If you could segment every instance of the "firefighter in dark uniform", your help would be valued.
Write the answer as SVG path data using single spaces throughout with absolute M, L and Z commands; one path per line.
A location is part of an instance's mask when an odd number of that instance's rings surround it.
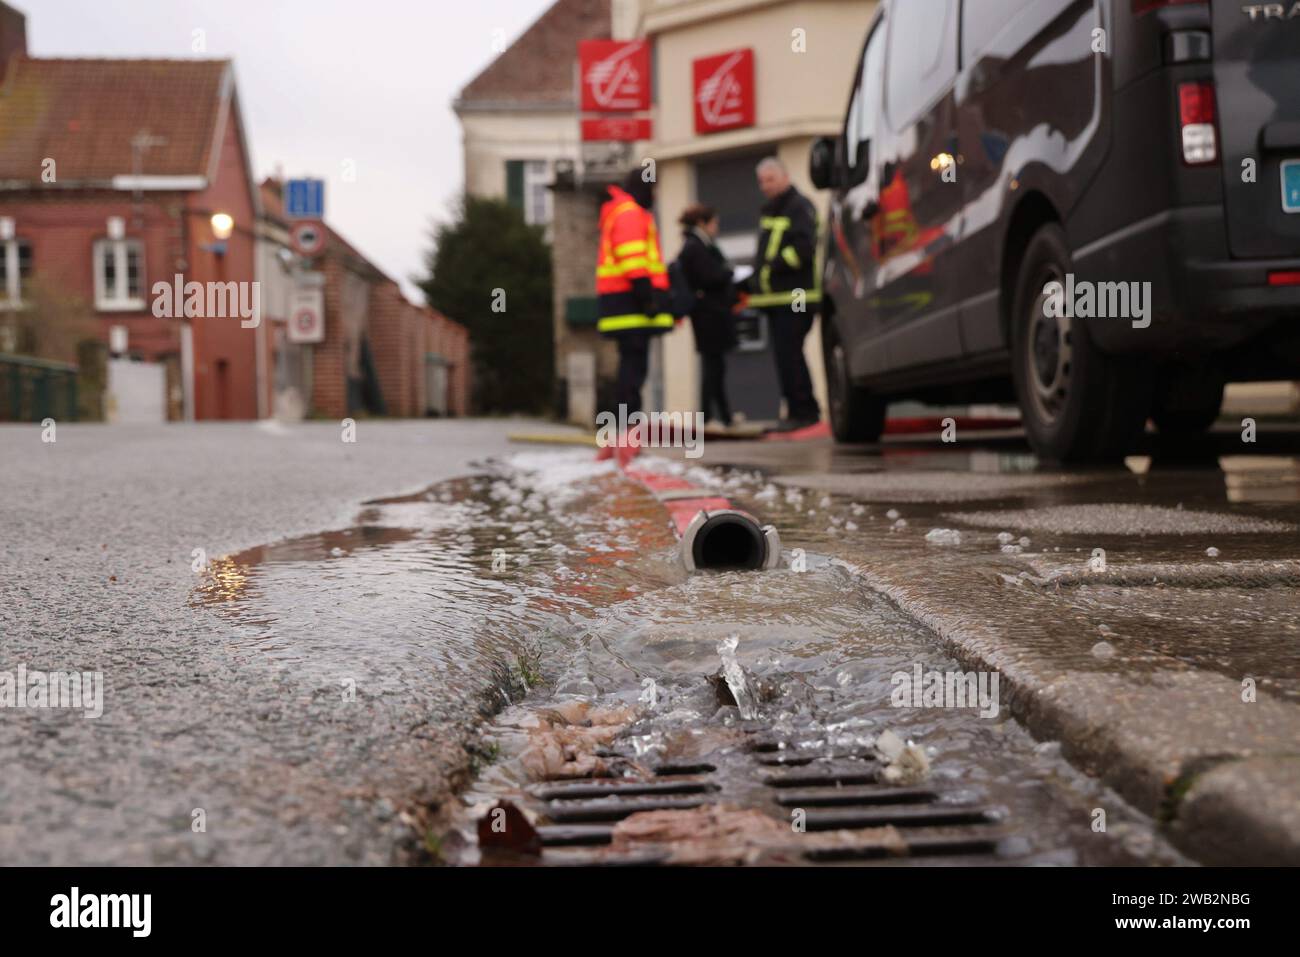
M 767 316 L 779 382 L 786 405 L 786 417 L 777 427 L 777 431 L 791 431 L 818 423 L 821 412 L 813 394 L 812 382 L 802 348 L 820 301 L 820 277 L 816 274 L 817 220 L 815 208 L 792 184 L 784 165 L 774 157 L 767 157 L 756 167 L 759 186 L 767 200 L 761 210 L 760 233 L 754 276 L 749 280 L 748 306 L 761 308 Z
M 652 211 L 654 184 L 645 180 L 639 168 L 628 173 L 620 186 L 608 186 L 609 200 L 603 204 L 600 215 L 600 241 L 596 277 L 598 300 L 598 332 L 617 341 L 619 356 L 615 403 L 626 406 L 627 414 L 641 410 L 641 392 L 647 376 L 651 338 L 673 329 L 667 267 L 664 262 Z

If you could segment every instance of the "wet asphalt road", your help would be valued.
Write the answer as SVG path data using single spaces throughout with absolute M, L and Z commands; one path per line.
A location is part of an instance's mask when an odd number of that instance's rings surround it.
M 507 452 L 514 422 L 360 423 L 357 444 L 344 445 L 334 425 L 213 425 L 156 429 L 61 427 L 56 445 L 42 445 L 36 427 L 0 428 L 0 636 L 0 671 L 17 667 L 103 671 L 107 686 L 103 716 L 91 722 L 71 712 L 0 712 L 0 860 L 12 863 L 388 863 L 409 860 L 414 829 L 401 812 L 443 799 L 462 779 L 476 711 L 452 720 L 437 688 L 404 679 L 402 694 L 366 693 L 342 707 L 330 675 L 263 652 L 253 619 L 234 622 L 205 606 L 213 593 L 243 593 L 242 563 L 221 563 L 205 578 L 190 570 L 196 547 L 210 558 L 303 535 L 285 548 L 332 549 L 346 540 L 312 534 L 355 525 L 364 500 L 418 490 L 473 470 L 473 461 Z M 1228 433 L 1208 452 L 1133 459 L 1125 469 L 1062 472 L 1041 468 L 1014 437 L 965 437 L 954 447 L 923 441 L 839 451 L 830 443 L 707 443 L 701 465 L 746 469 L 738 498 L 781 528 L 785 546 L 851 562 L 902 611 L 931 629 L 963 666 L 997 669 L 1011 685 L 1008 706 L 1036 734 L 1164 825 L 1180 846 L 1204 860 L 1288 860 L 1300 842 L 1300 724 L 1295 589 L 1300 550 L 1300 450 L 1289 436 L 1265 437 L 1247 456 Z M 610 550 L 594 530 L 568 544 L 597 556 Z M 338 629 L 333 610 L 323 609 L 302 631 Z M 399 617 L 369 627 L 408 640 Z M 1106 571 L 1087 567 L 1097 548 L 1105 550 Z M 291 596 L 291 574 L 268 582 Z M 1245 678 L 1258 690 L 1253 701 L 1241 700 Z M 200 808 L 207 831 L 192 828 Z M 389 656 L 365 664 L 381 671 Z
M 503 452 L 511 421 L 490 421 L 359 423 L 356 444 L 344 444 L 334 424 L 119 427 L 59 425 L 55 444 L 42 444 L 39 426 L 0 426 L 0 668 L 100 671 L 105 680 L 104 715 L 91 721 L 72 711 L 2 710 L 0 724 L 0 862 L 14 864 L 286 864 L 387 863 L 400 858 L 413 830 L 397 818 L 398 807 L 440 797 L 465 760 L 455 729 L 422 726 L 427 710 L 418 685 L 404 695 L 367 695 L 363 686 L 349 707 L 341 707 L 331 688 L 231 645 L 229 624 L 191 605 L 199 576 L 191 570 L 194 548 L 212 557 L 285 537 L 351 525 L 363 499 L 405 492 L 469 470 L 472 461 Z M 200 808 L 207 832 L 193 831 Z

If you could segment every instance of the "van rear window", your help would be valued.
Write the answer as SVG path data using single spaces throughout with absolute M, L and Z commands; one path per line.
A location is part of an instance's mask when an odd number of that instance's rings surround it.
M 909 123 L 955 78 L 957 70 L 957 0 L 912 1 L 894 4 L 890 9 L 889 24 L 890 29 L 886 89 L 886 109 L 892 126 L 897 130 Z
M 962 0 L 961 48 L 963 65 L 971 63 L 1020 12 L 1030 4 L 1033 0 Z

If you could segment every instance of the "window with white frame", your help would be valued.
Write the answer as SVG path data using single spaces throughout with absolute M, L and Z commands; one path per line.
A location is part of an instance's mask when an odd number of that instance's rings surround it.
M 105 239 L 94 242 L 94 256 L 96 309 L 112 311 L 138 310 L 145 308 L 143 262 L 143 247 L 139 241 L 124 239 Z
M 30 245 L 27 241 L 19 239 L 0 240 L 0 308 L 15 308 L 23 304 L 25 288 L 30 279 L 32 258 Z
M 550 225 L 552 217 L 552 196 L 550 188 L 550 173 L 549 162 L 545 160 L 529 160 L 524 165 L 524 213 L 526 222 L 533 225 Z

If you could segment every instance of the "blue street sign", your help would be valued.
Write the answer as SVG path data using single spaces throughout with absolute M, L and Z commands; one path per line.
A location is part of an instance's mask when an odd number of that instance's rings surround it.
M 285 203 L 285 214 L 288 218 L 299 219 L 323 219 L 324 203 L 324 181 L 317 179 L 293 179 L 286 182 Z

